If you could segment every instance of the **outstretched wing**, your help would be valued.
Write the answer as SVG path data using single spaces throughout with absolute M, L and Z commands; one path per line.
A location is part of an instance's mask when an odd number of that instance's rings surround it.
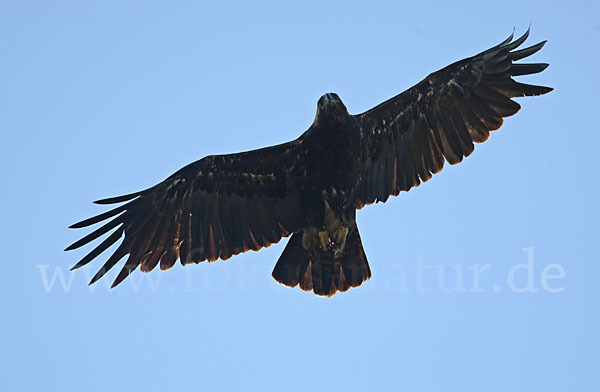
M 227 259 L 233 255 L 250 250 L 258 250 L 276 242 L 303 226 L 304 213 L 294 176 L 299 140 L 276 146 L 237 154 L 210 156 L 193 163 L 181 169 L 156 186 L 143 191 L 123 196 L 96 201 L 100 204 L 126 203 L 112 210 L 72 225 L 71 228 L 81 228 L 112 218 L 109 222 L 70 246 L 66 250 L 76 249 L 114 229 L 113 233 L 75 265 L 73 270 L 88 263 L 120 239 L 125 234 L 124 240 L 89 283 L 94 283 L 126 255 L 130 255 L 113 283 L 113 287 L 117 285 L 140 265 L 143 272 L 152 271 L 159 263 L 162 270 L 172 267 L 179 258 L 183 265 L 209 260 Z
M 488 139 L 490 131 L 500 128 L 504 117 L 514 115 L 521 106 L 510 98 L 540 95 L 552 91 L 552 88 L 523 84 L 515 81 L 511 77 L 539 73 L 549 65 L 544 63 L 518 64 L 513 63 L 537 52 L 544 46 L 545 41 L 521 50 L 514 50 L 526 40 L 530 30 L 513 42 L 513 35 L 500 44 L 475 56 L 459 61 L 431 74 L 417 85 L 357 117 L 366 135 L 364 146 L 363 178 L 358 193 L 357 208 L 378 201 L 385 202 L 390 195 L 396 195 L 430 179 L 432 175 L 440 171 L 446 159 L 450 164 L 457 164 L 474 150 L 473 142 L 481 143 Z

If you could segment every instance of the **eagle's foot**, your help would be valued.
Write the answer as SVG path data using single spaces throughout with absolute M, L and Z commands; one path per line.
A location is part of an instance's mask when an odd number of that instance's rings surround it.
M 329 253 L 333 254 L 334 258 L 340 257 L 343 253 L 348 232 L 348 227 L 338 227 L 331 235 L 326 231 L 322 231 L 318 232 L 319 242 L 322 250 Z
M 333 238 L 339 249 L 342 250 L 344 249 L 347 236 L 348 232 L 348 227 L 345 227 L 341 226 L 336 229 L 333 234 Z

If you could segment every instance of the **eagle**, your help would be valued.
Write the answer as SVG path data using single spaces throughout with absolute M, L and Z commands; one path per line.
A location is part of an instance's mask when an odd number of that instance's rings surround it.
M 142 272 L 149 272 L 159 265 L 161 270 L 169 269 L 179 260 L 184 265 L 206 261 L 226 260 L 235 255 L 251 250 L 257 251 L 292 235 L 273 269 L 272 277 L 279 283 L 328 297 L 358 286 L 372 276 L 356 222 L 356 211 L 369 204 L 383 202 L 428 180 L 442 169 L 445 162 L 456 164 L 473 152 L 475 143 L 486 142 L 491 131 L 501 128 L 503 118 L 516 114 L 521 106 L 511 98 L 547 94 L 552 88 L 520 83 L 514 77 L 539 73 L 548 67 L 547 63 L 515 63 L 541 50 L 546 41 L 517 50 L 528 39 L 529 30 L 515 41 L 513 34 L 501 43 L 476 55 L 459 61 L 431 74 L 413 87 L 361 114 L 351 115 L 337 93 L 327 93 L 318 100 L 315 120 L 297 140 L 256 150 L 232 154 L 207 156 L 182 168 L 158 184 L 142 191 L 95 201 L 100 205 L 122 204 L 108 211 L 74 224 L 70 228 L 82 228 L 110 220 L 65 249 L 74 250 L 113 230 L 111 234 L 73 266 L 72 271 L 87 264 L 124 236 L 123 240 L 91 280 L 91 285 L 115 266 L 124 256 L 129 255 L 111 287 L 116 286 L 139 267 Z

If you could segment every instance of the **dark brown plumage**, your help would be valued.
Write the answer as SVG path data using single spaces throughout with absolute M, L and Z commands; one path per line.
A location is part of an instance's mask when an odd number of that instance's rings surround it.
M 154 187 L 124 196 L 100 200 L 98 204 L 126 203 L 114 209 L 70 226 L 74 228 L 86 227 L 110 219 L 110 221 L 65 249 L 76 249 L 113 230 L 108 237 L 72 268 L 78 268 L 88 263 L 124 236 L 123 241 L 91 280 L 90 284 L 95 282 L 127 255 L 127 260 L 113 283 L 113 288 L 138 267 L 145 273 L 159 265 L 162 270 L 172 267 L 179 258 L 183 265 L 229 258 L 233 255 L 268 246 L 291 234 L 291 238 L 275 266 L 273 276 L 279 283 L 328 296 L 360 285 L 372 276 L 355 222 L 355 211 L 367 204 L 386 200 L 426 181 L 442 169 L 445 160 L 454 165 L 473 152 L 473 142 L 480 143 L 489 138 L 489 132 L 500 127 L 505 117 L 515 114 L 521 106 L 510 98 L 545 94 L 553 89 L 516 82 L 512 77 L 542 72 L 548 64 L 518 64 L 514 62 L 538 52 L 545 42 L 520 50 L 515 50 L 528 38 L 528 32 L 513 42 L 513 35 L 497 46 L 431 74 L 416 86 L 362 114 L 350 115 L 336 93 L 325 94 L 319 101 L 315 121 L 297 140 L 276 146 L 237 154 L 210 156 L 184 167 Z

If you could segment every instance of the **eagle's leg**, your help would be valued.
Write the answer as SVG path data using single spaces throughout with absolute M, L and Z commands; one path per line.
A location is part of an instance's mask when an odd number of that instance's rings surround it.
M 310 226 L 304 229 L 304 231 L 303 230 L 301 243 L 303 248 L 308 251 L 313 249 L 318 246 L 317 245 L 318 241 L 317 242 L 318 237 L 317 230 L 314 226 Z
M 344 226 L 341 226 L 337 228 L 337 229 L 333 234 L 333 239 L 338 246 L 341 251 L 345 248 L 346 240 L 348 232 L 348 227 Z
M 349 231 L 348 227 L 340 225 L 330 230 L 317 231 L 317 229 L 313 227 L 309 227 L 305 229 L 302 235 L 302 245 L 304 249 L 312 253 L 320 249 L 319 254 L 326 255 L 332 255 L 334 259 L 341 256 L 345 247 L 347 235 Z
M 331 232 L 325 231 L 320 231 L 318 234 L 319 238 L 319 242 L 322 250 L 327 253 L 333 254 L 334 258 L 337 258 L 341 256 L 345 247 L 346 239 L 348 232 L 348 228 L 343 226 L 339 226 Z
M 319 242 L 322 250 L 327 253 L 332 254 L 334 258 L 340 257 L 343 253 L 348 232 L 348 228 L 344 226 L 339 226 L 331 232 L 327 231 L 322 231 L 318 232 Z

